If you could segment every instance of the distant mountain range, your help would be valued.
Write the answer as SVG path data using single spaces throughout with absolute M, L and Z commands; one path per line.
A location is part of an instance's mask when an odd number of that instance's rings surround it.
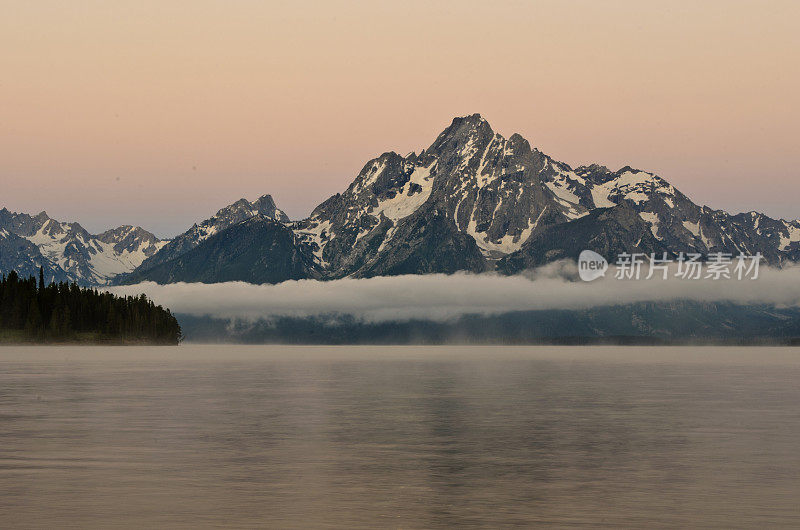
M 535 149 L 517 133 L 507 139 L 494 132 L 486 120 L 477 114 L 455 119 L 425 151 L 402 156 L 390 151 L 368 162 L 347 189 L 318 205 L 307 219 L 291 222 L 267 194 L 252 203 L 242 199 L 166 243 L 140 228 L 122 227 L 93 237 L 78 225 L 55 222 L 43 214 L 33 217 L 0 210 L 0 270 L 32 270 L 43 264 L 53 278 L 71 278 L 87 284 L 186 281 L 215 282 L 233 280 L 266 283 L 305 278 L 323 279 L 464 271 L 480 272 L 496 270 L 508 274 L 563 258 L 574 258 L 585 248 L 611 258 L 622 252 L 696 252 L 761 253 L 769 264 L 779 266 L 800 260 L 800 221 L 777 220 L 756 212 L 733 215 L 696 204 L 660 176 L 628 167 L 613 171 L 597 164 L 572 168 Z
M 23 277 L 37 274 L 40 266 L 44 268 L 46 281 L 65 281 L 76 282 L 82 285 L 104 285 L 117 275 L 135 269 L 148 257 L 157 253 L 166 243 L 140 227 L 123 226 L 95 235 L 88 233 L 80 224 L 60 222 L 51 218 L 44 211 L 34 216 L 21 213 L 13 213 L 4 208 L 0 212 L 0 271 L 6 273 L 14 269 Z

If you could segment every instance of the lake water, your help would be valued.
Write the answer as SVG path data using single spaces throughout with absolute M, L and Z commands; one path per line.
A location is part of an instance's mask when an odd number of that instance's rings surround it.
M 176 348 L 98 347 L 0 347 L 0 528 L 131 527 L 418 528 L 531 526 L 800 527 L 800 348 L 319 347 L 183 346 Z

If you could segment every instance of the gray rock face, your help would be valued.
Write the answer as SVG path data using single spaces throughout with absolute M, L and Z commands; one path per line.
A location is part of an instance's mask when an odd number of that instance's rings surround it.
M 314 210 L 309 219 L 295 225 L 296 232 L 314 248 L 318 263 L 331 277 L 383 275 L 384 267 L 377 263 L 389 255 L 386 249 L 399 249 L 413 241 L 418 248 L 437 248 L 435 240 L 419 241 L 422 232 L 415 232 L 426 223 L 420 218 L 435 212 L 437 222 L 443 227 L 442 218 L 449 219 L 454 239 L 472 238 L 482 258 L 451 255 L 445 260 L 442 253 L 474 252 L 472 245 L 456 244 L 438 249 L 438 259 L 419 267 L 416 272 L 447 272 L 453 263 L 463 263 L 458 270 L 483 270 L 493 261 L 518 249 L 535 231 L 551 224 L 563 223 L 585 214 L 588 210 L 585 204 L 564 200 L 546 184 L 544 179 L 553 172 L 554 163 L 549 157 L 534 149 L 518 134 L 506 139 L 494 132 L 478 114 L 454 120 L 437 138 L 430 147 L 419 154 L 412 153 L 404 157 L 390 151 L 367 163 L 347 190 L 330 198 Z M 431 270 L 431 262 L 442 265 Z M 438 238 L 442 232 L 431 231 Z
M 289 222 L 288 216 L 276 207 L 274 201 L 270 195 L 265 195 L 252 202 L 242 199 L 220 210 L 212 217 L 192 226 L 189 230 L 171 240 L 156 254 L 147 258 L 139 267 L 139 271 L 149 269 L 173 259 L 191 250 L 210 237 L 225 230 L 234 225 L 258 216 L 283 222 Z
M 13 246 L 4 246 L 0 254 L 0 273 L 15 270 L 23 277 L 31 270 L 37 271 L 42 265 L 51 280 L 76 282 L 83 285 L 103 285 L 119 274 L 132 271 L 148 257 L 154 255 L 165 243 L 150 233 L 138 227 L 124 226 L 96 235 L 89 234 L 79 223 L 66 223 L 51 219 L 44 211 L 35 216 L 22 213 L 15 213 L 3 208 L 0 212 L 0 228 L 6 235 L 6 241 L 16 241 Z
M 67 273 L 59 266 L 44 258 L 36 245 L 24 238 L 8 232 L 4 229 L 0 229 L 0 274 L 6 274 L 13 270 L 17 272 L 21 277 L 26 278 L 32 276 L 38 277 L 40 267 L 44 268 L 44 276 L 47 282 L 55 281 L 60 282 L 69 280 Z
M 584 250 L 592 250 L 611 259 L 624 252 L 649 254 L 654 253 L 660 257 L 666 252 L 670 257 L 676 257 L 672 250 L 653 235 L 650 227 L 638 214 L 635 210 L 624 204 L 609 208 L 594 209 L 587 215 L 569 222 L 549 226 L 533 236 L 517 251 L 501 259 L 497 265 L 498 270 L 503 273 L 512 274 L 550 262 L 562 259 L 574 259 Z
M 144 248 L 144 254 L 148 257 L 156 253 L 159 248 L 164 245 L 158 245 L 161 241 L 151 233 L 139 227 L 135 227 L 130 225 L 126 225 L 113 229 L 109 230 L 95 236 L 101 242 L 112 245 L 114 252 L 121 254 L 127 252 L 136 252 L 140 249 Z
M 797 221 L 776 220 L 755 212 L 732 215 L 723 211 L 697 205 L 662 178 L 650 173 L 626 167 L 614 172 L 597 165 L 577 168 L 574 173 L 584 180 L 575 181 L 576 192 L 581 193 L 583 188 L 588 189 L 595 199 L 595 206 L 624 205 L 634 210 L 649 226 L 655 238 L 666 248 L 673 252 L 697 252 L 705 255 L 717 252 L 754 254 L 760 251 L 767 263 L 777 266 L 798 260 L 799 235 Z
M 125 283 L 135 283 L 146 280 L 162 283 L 171 283 L 179 281 L 209 283 L 229 281 L 244 281 L 252 283 L 278 283 L 283 281 L 319 277 L 319 272 L 309 252 L 305 250 L 292 231 L 286 224 L 263 216 L 255 216 L 234 225 L 222 232 L 211 235 L 190 250 L 175 258 L 140 272 L 135 272 L 125 278 Z
M 426 206 L 408 217 L 408 221 L 400 224 L 392 238 L 358 269 L 354 276 L 359 277 L 387 276 L 407 274 L 452 273 L 459 271 L 482 272 L 487 269 L 487 263 L 473 238 L 459 231 L 445 209 L 434 206 Z

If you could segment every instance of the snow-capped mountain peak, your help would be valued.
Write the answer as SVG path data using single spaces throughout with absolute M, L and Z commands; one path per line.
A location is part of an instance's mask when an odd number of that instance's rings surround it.
M 48 270 L 49 278 L 61 281 L 71 281 L 91 285 L 104 285 L 119 274 L 129 272 L 139 266 L 146 258 L 155 254 L 165 243 L 150 233 L 138 227 L 124 226 L 96 235 L 91 234 L 78 223 L 61 222 L 51 218 L 43 211 L 34 216 L 12 212 L 4 208 L 0 212 L 0 224 L 5 232 L 19 238 L 15 252 L 26 256 L 25 266 L 16 267 L 23 271 L 41 266 Z M 31 243 L 32 247 L 21 245 L 19 239 Z M 12 250 L 7 248 L 8 260 L 12 255 Z
M 266 219 L 273 219 L 285 223 L 289 222 L 288 216 L 281 210 L 277 208 L 273 199 L 270 195 L 264 195 L 251 202 L 243 198 L 217 211 L 215 215 L 203 221 L 199 224 L 195 224 L 187 231 L 166 243 L 161 251 L 143 261 L 141 266 L 145 268 L 152 267 L 178 256 L 194 248 L 204 241 L 234 225 L 255 217 L 262 217 Z
M 290 221 L 287 215 L 282 211 L 277 208 L 274 201 L 270 195 L 264 195 L 252 202 L 243 198 L 221 209 L 211 218 L 205 221 L 206 224 L 219 224 L 233 221 L 242 220 L 259 215 L 285 222 Z
M 491 268 L 490 261 L 519 252 L 526 242 L 548 227 L 578 221 L 597 209 L 624 209 L 634 213 L 607 217 L 615 222 L 634 223 L 645 227 L 653 244 L 677 251 L 759 251 L 775 263 L 800 258 L 797 224 L 779 223 L 765 216 L 748 223 L 736 216 L 696 205 L 660 175 L 626 166 L 616 171 L 595 163 L 575 169 L 542 153 L 517 133 L 506 138 L 492 130 L 488 122 L 477 114 L 454 119 L 427 149 L 405 157 L 390 151 L 367 163 L 348 189 L 322 203 L 307 220 L 296 224 L 298 236 L 313 248 L 319 264 L 338 275 L 374 273 L 376 264 L 391 260 L 411 243 L 403 239 L 403 227 L 442 213 L 449 220 L 444 231 L 473 240 Z M 642 242 L 639 236 L 629 246 Z
M 544 171 L 550 165 L 552 173 L 568 173 L 571 178 L 583 181 L 566 166 L 555 162 L 534 148 L 518 133 L 507 139 L 493 130 L 487 121 L 478 114 L 457 118 L 420 154 L 405 157 L 390 151 L 368 162 L 346 190 L 321 204 L 307 221 L 298 224 L 297 234 L 315 248 L 321 265 L 331 267 L 350 267 L 363 266 L 381 257 L 368 257 L 368 253 L 390 252 L 400 225 L 434 207 L 453 223 L 448 229 L 473 239 L 485 257 L 497 257 L 517 250 L 539 225 L 576 218 L 584 215 L 591 204 L 584 204 L 560 182 L 553 182 L 552 188 L 543 184 Z
M 268 194 L 252 202 L 241 198 L 167 243 L 122 281 L 159 281 L 213 281 L 218 278 L 273 282 L 283 279 L 356 277 L 441 272 L 496 270 L 509 273 L 563 258 L 574 258 L 587 247 L 611 258 L 621 252 L 761 253 L 770 265 L 800 261 L 800 221 L 775 220 L 755 212 L 735 215 L 696 204 L 659 175 L 627 166 L 614 171 L 598 163 L 574 168 L 539 151 L 518 133 L 506 138 L 497 132 L 478 114 L 453 119 L 426 149 L 403 156 L 390 150 L 368 161 L 346 189 L 319 204 L 307 219 L 291 223 Z M 89 247 L 101 252 L 100 243 L 112 245 L 115 252 L 138 250 L 126 243 L 130 228 L 123 227 Z M 80 228 L 49 224 L 44 231 L 71 233 L 80 242 Z

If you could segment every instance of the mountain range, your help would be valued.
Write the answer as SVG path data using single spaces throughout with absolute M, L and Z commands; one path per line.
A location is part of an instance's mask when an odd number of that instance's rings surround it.
M 87 285 L 105 285 L 113 278 L 122 273 L 131 271 L 140 265 L 147 257 L 155 255 L 166 243 L 140 227 L 126 225 L 97 234 L 91 234 L 78 223 L 66 223 L 50 218 L 44 211 L 34 216 L 22 213 L 15 213 L 3 208 L 0 212 L 0 271 L 5 273 L 15 269 L 22 277 L 38 274 L 39 268 L 43 267 L 46 281 L 67 281 Z
M 539 151 L 517 133 L 504 139 L 478 114 L 454 119 L 426 150 L 404 156 L 389 151 L 366 163 L 347 189 L 322 202 L 306 219 L 291 222 L 268 194 L 251 203 L 243 198 L 168 242 L 160 240 L 140 228 L 122 227 L 94 236 L 75 223 L 58 223 L 43 213 L 33 217 L 0 210 L 0 270 L 35 270 L 42 264 L 53 278 L 70 278 L 86 284 L 187 281 L 212 282 L 236 280 L 265 284 L 303 278 L 324 279 L 406 274 L 497 271 L 509 274 L 562 258 L 576 258 L 581 249 L 591 249 L 611 259 L 621 252 L 664 252 L 675 257 L 681 252 L 762 254 L 766 262 L 777 267 L 800 260 L 800 221 L 777 220 L 755 211 L 735 215 L 696 204 L 659 175 L 625 166 L 615 172 L 599 164 L 573 168 Z

